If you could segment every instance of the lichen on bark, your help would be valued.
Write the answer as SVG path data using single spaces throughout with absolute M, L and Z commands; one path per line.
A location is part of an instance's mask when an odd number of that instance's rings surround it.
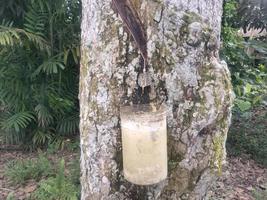
M 225 63 L 219 60 L 218 55 L 222 1 L 204 0 L 191 1 L 173 0 L 146 0 L 137 0 L 133 2 L 141 17 L 146 28 L 148 41 L 147 46 L 149 62 L 149 71 L 152 77 L 155 94 L 153 101 L 166 103 L 171 111 L 168 115 L 168 142 L 169 172 L 167 180 L 153 186 L 141 187 L 124 181 L 122 169 L 120 127 L 119 109 L 121 105 L 133 103 L 138 96 L 137 78 L 140 71 L 140 57 L 137 49 L 132 40 L 126 32 L 121 21 L 110 7 L 110 1 L 104 0 L 83 0 L 82 41 L 82 54 L 80 84 L 80 97 L 81 167 L 82 199 L 98 200 L 121 199 L 163 199 L 203 199 L 207 189 L 216 176 L 225 157 L 225 142 L 230 121 L 232 100 L 232 90 L 229 72 Z

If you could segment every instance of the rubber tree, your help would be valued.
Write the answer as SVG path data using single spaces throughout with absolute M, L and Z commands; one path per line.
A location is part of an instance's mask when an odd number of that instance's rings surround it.
M 138 84 L 138 77 L 143 64 L 138 47 L 132 37 L 119 14 L 113 8 L 111 0 L 83 0 L 81 51 L 82 57 L 80 72 L 80 111 L 81 169 L 82 200 L 134 199 L 201 199 L 205 197 L 210 185 L 221 172 L 221 168 L 225 159 L 225 143 L 230 122 L 232 101 L 232 90 L 230 76 L 226 63 L 220 61 L 218 54 L 220 43 L 220 35 L 223 0 L 131 0 L 130 4 L 139 16 L 146 34 L 147 44 L 148 70 L 153 80 L 150 87 L 145 88 L 146 98 Z M 120 106 L 135 103 L 143 103 L 147 101 L 164 102 L 172 110 L 168 114 L 168 179 L 158 184 L 150 186 L 140 186 L 134 185 L 124 180 L 122 169 L 122 157 L 120 125 Z M 121 0 L 129 4 L 128 0 Z

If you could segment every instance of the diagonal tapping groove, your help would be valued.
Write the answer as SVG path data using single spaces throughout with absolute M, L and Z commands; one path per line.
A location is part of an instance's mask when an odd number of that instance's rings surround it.
M 146 33 L 143 25 L 139 17 L 137 12 L 134 8 L 134 7 L 130 1 L 131 0 L 112 0 L 112 7 L 115 12 L 118 13 L 122 20 L 125 25 L 132 36 L 136 44 L 139 49 L 144 60 L 144 68 L 146 67 L 147 61 L 147 42 Z

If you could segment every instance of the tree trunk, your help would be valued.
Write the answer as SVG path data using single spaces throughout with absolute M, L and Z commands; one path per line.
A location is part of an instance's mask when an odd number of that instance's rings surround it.
M 159 199 L 203 199 L 211 183 L 220 172 L 225 156 L 225 142 L 230 121 L 232 100 L 232 91 L 229 72 L 225 63 L 219 61 L 218 50 L 220 43 L 220 29 L 222 9 L 222 0 L 131 0 L 132 4 L 139 15 L 145 28 L 147 36 L 147 48 L 149 69 L 154 83 L 143 95 L 137 81 L 141 68 L 140 53 L 118 14 L 111 8 L 111 0 L 83 0 L 82 33 L 82 58 L 80 74 L 80 102 L 81 168 L 82 200 L 119 200 L 130 199 L 134 200 Z M 168 115 L 168 178 L 161 183 L 151 186 L 138 186 L 125 181 L 122 172 L 122 156 L 119 109 L 121 105 L 145 101 L 149 98 L 161 102 L 165 102 L 172 111 Z

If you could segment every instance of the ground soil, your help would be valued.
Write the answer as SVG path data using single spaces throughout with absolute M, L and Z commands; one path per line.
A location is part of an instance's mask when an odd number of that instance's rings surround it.
M 27 200 L 30 196 L 30 194 L 34 192 L 37 188 L 38 187 L 38 183 L 36 181 L 32 180 L 27 181 L 25 184 L 21 185 L 12 185 L 10 181 L 8 179 L 4 174 L 5 169 L 7 163 L 13 160 L 24 159 L 34 159 L 38 157 L 38 153 L 27 153 L 20 151 L 1 151 L 0 149 L 0 200 L 6 200 L 8 194 L 13 193 L 15 197 L 15 200 Z M 77 152 L 69 152 L 63 151 L 61 152 L 47 155 L 48 158 L 54 166 L 58 166 L 57 165 L 62 158 L 64 158 L 66 166 L 66 172 L 68 169 L 67 165 L 68 166 L 71 162 L 71 161 L 79 159 L 79 156 Z
M 255 189 L 260 190 L 266 190 L 267 176 L 267 169 L 259 165 L 252 160 L 243 158 L 228 158 L 227 163 L 224 168 L 223 174 L 211 188 L 209 192 L 209 200 L 251 200 L 255 199 L 253 196 L 253 192 Z M 0 151 L 0 200 L 5 200 L 8 194 L 12 192 L 15 194 L 16 199 L 20 200 L 25 199 L 30 196 L 31 193 L 35 191 L 39 184 L 32 180 L 28 181 L 25 185 L 20 185 L 12 186 L 9 180 L 4 176 L 4 172 L 6 163 L 12 160 L 17 159 L 22 159 L 35 158 L 37 155 L 37 153 L 27 153 L 19 151 Z M 77 159 L 78 154 L 68 153 L 60 153 L 56 155 L 50 156 L 50 159 L 55 162 L 63 157 L 67 160 Z
M 222 174 L 214 184 L 209 192 L 209 200 L 254 200 L 256 191 L 261 194 L 266 193 L 267 187 L 266 189 L 267 177 L 267 169 L 262 166 L 258 164 L 253 160 L 246 158 L 234 157 L 230 157 L 232 158 L 228 158 Z M 267 200 L 267 195 L 266 197 L 260 196 L 263 197 L 259 200 Z

